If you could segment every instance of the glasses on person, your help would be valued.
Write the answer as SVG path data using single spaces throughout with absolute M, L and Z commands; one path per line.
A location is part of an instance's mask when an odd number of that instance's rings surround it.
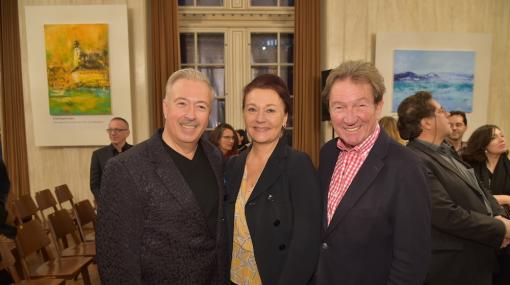
M 437 108 L 436 111 L 437 114 L 446 114 L 447 116 L 449 115 L 448 111 L 445 111 L 447 110 L 443 108 L 445 107 L 440 106 L 440 108 Z
M 106 132 L 109 133 L 118 133 L 128 130 L 126 129 L 113 128 L 110 128 L 106 129 Z

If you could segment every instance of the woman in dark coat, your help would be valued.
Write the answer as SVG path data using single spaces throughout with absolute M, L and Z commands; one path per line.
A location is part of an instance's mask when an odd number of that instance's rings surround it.
M 225 180 L 227 196 L 225 203 L 228 249 L 231 282 L 238 285 L 251 284 L 307 284 L 313 275 L 319 252 L 321 211 L 321 202 L 318 179 L 312 163 L 308 156 L 289 147 L 282 137 L 290 109 L 290 96 L 285 83 L 276 75 L 260 75 L 244 88 L 243 108 L 245 124 L 252 141 L 251 146 L 237 157 L 233 157 L 227 164 Z
M 463 159 L 473 166 L 476 175 L 491 192 L 500 205 L 504 208 L 508 216 L 510 216 L 510 161 L 508 158 L 508 148 L 503 134 L 497 126 L 493 125 L 484 125 L 475 130 L 469 139 L 465 150 L 463 153 Z M 507 247 L 500 252 L 499 259 L 500 266 L 499 271 L 494 277 L 494 285 L 504 284 L 506 285 L 510 284 L 510 249 Z

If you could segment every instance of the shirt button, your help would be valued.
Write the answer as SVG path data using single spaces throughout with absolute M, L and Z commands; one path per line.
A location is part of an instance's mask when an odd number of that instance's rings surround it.
M 279 245 L 278 249 L 281 251 L 285 250 L 286 247 L 285 244 L 280 244 L 282 245 Z
M 325 241 L 324 244 L 323 242 L 321 246 L 323 250 L 324 250 L 328 249 L 328 245 Z
M 278 219 L 274 221 L 273 224 L 275 227 L 279 226 L 280 224 L 280 220 Z

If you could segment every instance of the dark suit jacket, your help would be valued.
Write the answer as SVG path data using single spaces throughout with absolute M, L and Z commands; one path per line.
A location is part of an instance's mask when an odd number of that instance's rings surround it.
M 90 187 L 93 194 L 96 199 L 97 199 L 100 190 L 102 174 L 105 166 L 108 160 L 112 158 L 115 150 L 112 144 L 110 144 L 94 151 L 91 158 L 90 175 Z M 130 144 L 126 143 L 123 148 L 124 151 L 132 147 Z
M 245 207 L 246 218 L 253 244 L 255 257 L 261 280 L 263 284 L 307 284 L 311 278 L 316 265 L 319 250 L 320 232 L 321 202 L 319 186 L 316 171 L 308 156 L 291 148 L 281 139 L 269 159 Z M 232 246 L 235 204 L 242 179 L 247 156 L 249 149 L 236 157 L 231 158 L 227 163 L 226 178 L 226 190 L 225 215 L 227 227 L 227 254 L 229 267 L 232 251 Z
M 340 150 L 336 147 L 337 139 L 328 142 L 321 149 L 319 171 L 324 200 L 323 225 L 323 233 L 320 257 L 314 283 L 328 285 L 332 284 L 357 285 L 397 284 L 409 285 L 422 284 L 425 278 L 430 257 L 430 207 L 429 194 L 422 166 L 414 155 L 389 137 L 385 132 L 381 131 L 374 145 L 335 212 L 329 226 L 327 226 L 326 213 L 328 192 L 331 179 Z
M 97 263 L 102 284 L 225 284 L 225 267 L 224 220 L 222 216 L 223 187 L 222 158 L 218 149 L 201 138 L 200 143 L 218 180 L 219 198 L 217 235 L 213 237 L 207 226 L 206 219 L 193 193 L 175 165 L 158 132 L 148 140 L 111 159 L 106 166 L 99 198 L 96 239 L 97 251 Z M 200 179 L 199 172 L 196 179 Z
M 480 191 L 471 181 L 460 175 L 458 171 L 436 151 L 417 141 L 412 141 L 408 145 L 422 160 L 426 166 L 427 176 L 430 186 L 432 210 L 432 260 L 426 284 L 459 284 L 490 285 L 495 264 L 495 254 L 502 242 L 505 232 L 504 225 L 489 215 Z M 485 193 L 495 215 L 501 214 L 501 209 L 491 194 Z

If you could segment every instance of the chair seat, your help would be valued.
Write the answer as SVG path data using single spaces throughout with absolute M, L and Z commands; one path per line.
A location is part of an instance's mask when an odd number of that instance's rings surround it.
M 91 232 L 93 233 L 86 234 L 85 237 L 85 241 L 88 242 L 95 241 L 95 232 Z
M 62 249 L 61 255 L 62 257 L 77 256 L 84 256 L 95 257 L 96 255 L 96 248 L 95 243 L 84 242 L 86 243 L 81 243 L 75 246 L 67 248 L 63 250 Z
M 94 260 L 90 257 L 83 257 L 79 256 L 77 257 L 73 257 L 59 258 L 52 261 L 45 262 L 30 273 L 30 277 L 36 278 L 50 276 L 54 276 L 58 278 L 70 279 L 80 273 L 82 267 L 87 266 Z
M 43 278 L 43 279 L 23 280 L 16 283 L 13 284 L 15 285 L 61 285 L 65 284 L 65 280 L 63 279 L 57 279 Z

